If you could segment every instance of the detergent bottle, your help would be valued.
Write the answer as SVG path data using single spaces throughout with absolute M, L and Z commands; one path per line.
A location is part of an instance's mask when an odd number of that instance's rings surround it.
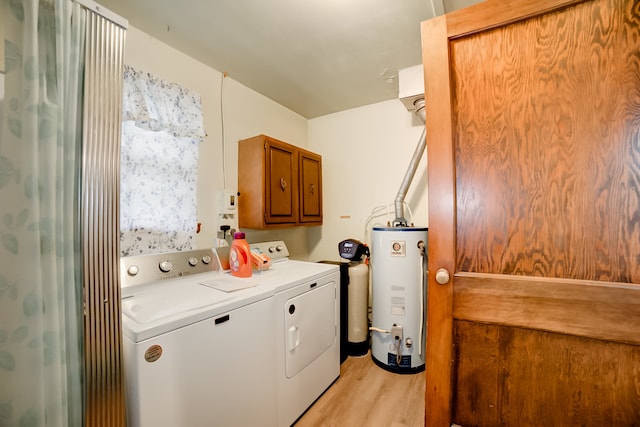
M 252 273 L 252 263 L 250 247 L 248 243 L 245 239 L 245 232 L 236 232 L 234 235 L 234 239 L 231 246 L 229 254 L 229 259 L 231 274 L 237 277 L 251 277 Z

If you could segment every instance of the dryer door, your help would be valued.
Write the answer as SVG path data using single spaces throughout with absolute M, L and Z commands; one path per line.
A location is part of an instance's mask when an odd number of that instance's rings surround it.
M 285 313 L 285 361 L 286 377 L 291 378 L 307 366 L 335 343 L 337 339 L 336 308 L 336 283 L 332 281 L 313 288 L 300 295 L 288 299 L 284 305 Z M 309 288 L 308 283 L 305 287 Z

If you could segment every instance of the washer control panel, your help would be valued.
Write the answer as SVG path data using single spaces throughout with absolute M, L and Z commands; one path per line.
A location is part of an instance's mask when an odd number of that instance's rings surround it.
M 166 279 L 170 279 L 177 278 L 192 274 L 201 273 L 220 270 L 212 249 L 202 249 L 189 251 L 159 254 L 141 255 L 120 258 L 120 268 L 121 286 L 125 287 L 139 285 Z
M 250 245 L 251 251 L 260 254 L 265 254 L 274 262 L 281 260 L 285 260 L 289 258 L 289 253 L 288 249 L 286 245 L 283 241 L 266 241 L 268 242 L 251 243 Z

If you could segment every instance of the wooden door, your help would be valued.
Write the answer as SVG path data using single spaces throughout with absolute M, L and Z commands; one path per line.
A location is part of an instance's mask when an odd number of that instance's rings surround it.
M 429 199 L 429 266 L 425 417 L 427 426 L 491 426 L 640 425 L 640 3 L 636 0 L 563 1 L 559 0 L 488 0 L 482 4 L 422 23 L 427 123 Z
M 299 168 L 299 177 L 300 193 L 299 216 L 300 223 L 309 225 L 322 223 L 322 175 L 321 156 L 304 150 L 298 150 Z
M 275 140 L 266 139 L 265 149 L 266 151 L 266 204 L 265 223 L 270 224 L 297 223 L 298 203 L 297 197 L 298 191 L 298 174 L 297 154 L 295 149 L 291 146 Z

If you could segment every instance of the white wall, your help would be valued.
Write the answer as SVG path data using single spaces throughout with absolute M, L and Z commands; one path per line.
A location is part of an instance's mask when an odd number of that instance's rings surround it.
M 200 147 L 200 157 L 198 175 L 198 221 L 202 223 L 201 231 L 196 240 L 198 248 L 214 246 L 217 202 L 215 191 L 224 188 L 237 189 L 237 141 L 258 134 L 266 134 L 302 147 L 307 147 L 307 120 L 301 116 L 233 80 L 233 75 L 225 78 L 221 89 L 222 72 L 207 66 L 138 30 L 133 27 L 128 27 L 124 62 L 137 69 L 149 72 L 162 79 L 179 84 L 201 95 L 205 129 L 207 137 Z M 274 239 L 285 240 L 291 252 L 299 257 L 306 257 L 308 249 L 305 229 L 300 228 L 273 232 L 246 230 L 249 242 Z M 224 144 L 226 180 L 223 176 L 223 152 L 222 137 L 221 92 L 224 116 Z
M 201 146 L 198 185 L 198 221 L 202 223 L 201 233 L 197 236 L 196 245 L 201 248 L 213 246 L 215 240 L 216 190 L 224 188 L 237 188 L 237 141 L 258 134 L 266 134 L 321 154 L 323 158 L 323 186 L 324 224 L 317 227 L 301 227 L 272 231 L 246 230 L 248 241 L 285 240 L 294 258 L 312 260 L 339 260 L 337 243 L 347 238 L 365 239 L 365 223 L 373 208 L 390 203 L 391 221 L 394 217 L 393 203 L 424 126 L 397 99 L 308 120 L 228 77 L 223 81 L 224 142 L 226 181 L 222 173 L 221 79 L 223 73 L 199 62 L 130 26 L 127 34 L 125 62 L 138 69 L 150 72 L 163 79 L 183 85 L 201 95 L 205 129 L 208 136 Z M 406 199 L 413 213 L 413 223 L 422 226 L 428 225 L 425 161 L 423 157 Z M 385 218 L 378 218 L 379 224 L 384 224 Z
M 399 100 L 392 100 L 316 118 L 309 121 L 309 148 L 323 155 L 323 176 L 324 216 L 323 227 L 309 231 L 310 260 L 339 260 L 337 244 L 344 239 L 353 238 L 369 243 L 370 233 L 364 233 L 367 219 L 375 207 L 390 204 L 390 215 L 377 218 L 371 225 L 385 225 L 387 220 L 395 219 L 393 204 L 418 142 L 424 126 L 420 120 L 406 110 Z M 413 214 L 413 223 L 418 226 L 428 226 L 426 155 L 425 151 L 405 200 Z M 404 218 L 411 219 L 407 209 Z

